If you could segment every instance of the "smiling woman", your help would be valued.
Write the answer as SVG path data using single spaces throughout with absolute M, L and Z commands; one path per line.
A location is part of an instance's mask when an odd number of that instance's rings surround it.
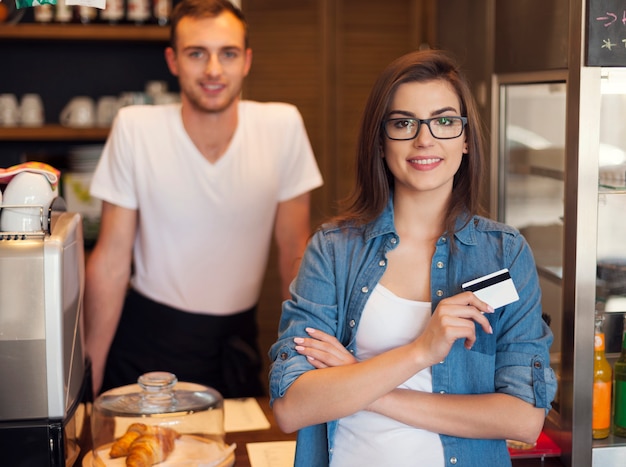
M 358 140 L 356 185 L 345 211 L 321 227 L 312 237 L 291 290 L 292 297 L 283 304 L 278 340 L 271 348 L 270 387 L 274 413 L 279 426 L 287 432 L 298 431 L 297 466 L 395 465 L 400 466 L 457 464 L 496 467 L 511 465 L 506 438 L 532 443 L 537 439 L 557 386 L 547 353 L 553 336 L 541 316 L 540 292 L 534 258 L 524 238 L 514 228 L 480 216 L 479 193 L 482 182 L 483 158 L 481 124 L 467 82 L 452 59 L 440 50 L 413 52 L 396 59 L 378 76 L 366 105 Z M 463 284 L 506 268 L 521 300 L 496 304 L 462 288 Z

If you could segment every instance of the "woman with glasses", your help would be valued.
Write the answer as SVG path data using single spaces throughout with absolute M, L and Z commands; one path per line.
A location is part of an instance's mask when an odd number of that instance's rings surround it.
M 480 216 L 480 189 L 484 186 L 482 133 L 478 113 L 467 83 L 454 62 L 442 51 L 419 51 L 400 57 L 386 68 L 375 83 L 365 109 L 358 142 L 356 186 L 344 212 L 317 231 L 311 239 L 291 291 L 292 298 L 284 303 L 277 342 L 271 348 L 270 390 L 274 413 L 281 428 L 288 432 L 299 430 L 296 454 L 296 466 L 501 466 L 511 465 L 505 439 L 535 443 L 557 388 L 554 375 L 549 366 L 549 348 L 553 336 L 541 317 L 540 288 L 530 247 L 516 229 Z M 478 289 L 488 287 L 499 299 L 480 300 L 478 292 L 464 291 L 462 285 L 485 276 L 492 278 L 479 281 Z M 512 282 L 519 298 L 504 290 Z

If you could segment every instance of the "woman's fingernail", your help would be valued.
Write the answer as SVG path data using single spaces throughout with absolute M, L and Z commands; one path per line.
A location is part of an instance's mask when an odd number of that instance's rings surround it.
M 295 350 L 297 351 L 301 351 L 305 350 L 305 347 L 301 346 L 295 346 Z
M 304 339 L 300 337 L 295 337 L 293 340 L 295 343 L 300 344 L 304 343 Z
M 491 326 L 489 326 L 489 330 L 488 332 L 489 334 L 493 334 L 493 330 Z
M 310 334 L 314 333 L 316 329 L 308 327 L 304 329 L 306 330 L 305 331 Z
M 488 312 L 490 313 L 494 313 L 495 310 L 494 309 L 492 306 L 488 305 Z
M 311 361 L 314 361 L 315 359 L 315 358 L 311 356 L 307 356 L 307 359 Z

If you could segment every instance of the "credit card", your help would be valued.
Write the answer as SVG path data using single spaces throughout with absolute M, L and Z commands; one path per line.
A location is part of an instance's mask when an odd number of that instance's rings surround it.
M 495 309 L 501 307 L 519 300 L 518 294 L 509 272 L 507 268 L 462 284 L 463 291 L 472 291 L 477 297 L 491 306 Z

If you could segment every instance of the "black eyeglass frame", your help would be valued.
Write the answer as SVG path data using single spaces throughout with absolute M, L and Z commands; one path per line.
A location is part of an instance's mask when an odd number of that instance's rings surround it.
M 461 136 L 468 122 L 468 117 L 456 116 L 443 116 L 426 119 L 420 119 L 409 117 L 392 118 L 384 120 L 381 124 L 384 134 L 388 139 L 396 141 L 408 141 L 417 138 L 422 124 L 426 124 L 433 138 L 443 140 L 454 139 Z M 435 136 L 430 125 L 431 121 L 442 119 L 442 118 L 455 119 L 460 119 L 462 122 L 461 130 L 457 136 L 447 137 L 441 137 Z M 392 138 L 387 132 L 386 126 L 388 122 L 395 121 L 400 121 L 402 120 L 409 120 L 417 122 L 418 126 L 415 135 L 409 138 Z

